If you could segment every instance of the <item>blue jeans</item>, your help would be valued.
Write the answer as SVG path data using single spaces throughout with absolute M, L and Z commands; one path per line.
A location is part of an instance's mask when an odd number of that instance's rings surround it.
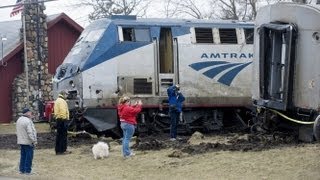
M 31 145 L 20 145 L 21 149 L 20 162 L 19 169 L 20 173 L 30 173 L 31 171 L 33 157 L 34 151 L 34 147 Z
M 170 138 L 176 138 L 177 136 L 177 129 L 180 116 L 180 112 L 179 112 L 175 110 L 171 109 L 169 110 L 170 118 Z
M 135 131 L 135 126 L 131 124 L 125 122 L 121 122 L 121 128 L 123 132 L 122 148 L 122 152 L 124 157 L 130 156 L 131 152 L 129 145 L 131 139 Z

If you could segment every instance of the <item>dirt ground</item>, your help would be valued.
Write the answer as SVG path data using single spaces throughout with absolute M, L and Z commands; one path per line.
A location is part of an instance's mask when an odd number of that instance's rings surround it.
M 9 177 L 20 179 L 109 179 L 198 179 L 310 179 L 320 179 L 320 157 L 319 153 L 320 144 L 307 144 L 297 142 L 294 137 L 282 134 L 266 135 L 239 133 L 202 134 L 197 132 L 190 136 L 180 136 L 181 140 L 173 142 L 168 140 L 167 134 L 160 134 L 152 136 L 134 138 L 131 144 L 137 156 L 124 160 L 121 155 L 121 141 L 103 137 L 98 139 L 87 134 L 69 134 L 68 141 L 68 148 L 73 153 L 66 155 L 56 156 L 54 152 L 54 134 L 48 132 L 49 128 L 47 124 L 36 124 L 39 143 L 35 151 L 33 165 L 33 170 L 36 174 L 28 176 L 18 174 L 19 148 L 16 144 L 16 140 L 14 124 L 6 125 L 0 125 L 0 179 Z M 107 142 L 110 146 L 110 156 L 105 159 L 94 160 L 90 147 L 98 141 Z

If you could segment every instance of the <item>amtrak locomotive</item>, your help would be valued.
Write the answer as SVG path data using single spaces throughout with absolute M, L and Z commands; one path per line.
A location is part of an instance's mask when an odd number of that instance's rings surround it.
M 217 130 L 234 121 L 246 126 L 245 112 L 251 104 L 251 92 L 253 49 L 253 38 L 254 24 L 249 22 L 171 19 L 138 19 L 134 16 L 113 16 L 109 19 L 101 19 L 94 22 L 85 29 L 62 64 L 57 68 L 53 83 L 55 93 L 66 89 L 69 93 L 68 102 L 72 117 L 72 127 L 76 130 L 84 129 L 99 132 L 116 129 L 118 122 L 116 106 L 119 98 L 123 95 L 127 95 L 133 99 L 138 98 L 143 100 L 143 110 L 138 119 L 138 132 L 147 132 L 151 130 L 164 131 L 169 128 L 169 122 L 167 103 L 167 88 L 173 84 L 180 84 L 181 90 L 186 99 L 183 108 L 183 113 L 180 118 L 179 131 L 205 130 L 206 131 Z

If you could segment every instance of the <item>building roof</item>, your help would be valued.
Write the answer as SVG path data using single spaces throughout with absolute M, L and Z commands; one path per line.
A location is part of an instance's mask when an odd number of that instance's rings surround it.
M 1 50 L 0 55 L 1 53 L 1 59 L 11 51 L 19 44 L 20 44 L 20 30 L 22 27 L 22 25 L 21 20 L 16 20 L 12 21 L 8 21 L 0 22 L 0 34 L 1 40 L 0 38 L 1 44 Z M 8 40 L 3 40 L 3 38 L 5 38 Z
M 13 21 L 6 21 L 0 22 L 0 41 L 1 45 L 0 54 L 0 59 L 4 62 L 8 61 L 10 58 L 23 48 L 23 41 L 20 37 L 20 31 L 22 28 L 22 21 L 20 20 L 15 20 Z M 61 14 L 50 15 L 47 17 L 47 21 L 48 29 L 49 29 L 57 23 L 62 20 L 66 22 L 67 22 L 68 25 L 81 33 L 83 30 L 83 28 L 64 13 L 59 13 Z M 4 38 L 7 40 L 2 40 Z

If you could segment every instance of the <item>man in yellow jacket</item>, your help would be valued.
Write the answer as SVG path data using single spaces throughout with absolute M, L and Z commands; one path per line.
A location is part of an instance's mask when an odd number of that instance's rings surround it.
M 69 114 L 68 105 L 65 99 L 66 99 L 67 95 L 66 91 L 61 91 L 58 96 L 54 104 L 54 116 L 56 120 L 57 130 L 56 136 L 56 140 L 55 149 L 56 155 L 60 155 L 70 153 L 70 151 L 67 151 L 67 132 L 68 126 Z

